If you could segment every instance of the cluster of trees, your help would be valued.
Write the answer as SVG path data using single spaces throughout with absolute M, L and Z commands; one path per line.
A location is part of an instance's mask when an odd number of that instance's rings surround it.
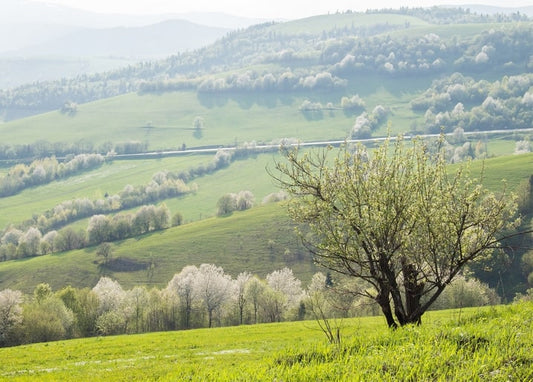
M 308 100 L 304 100 L 298 109 L 303 112 L 320 113 L 324 110 L 329 110 L 342 109 L 346 112 L 355 112 L 359 110 L 366 110 L 366 104 L 364 100 L 357 94 L 350 97 L 346 96 L 341 97 L 340 106 L 335 106 L 333 103 L 329 102 L 324 106 L 319 102 L 313 102 Z
M 501 80 L 491 83 L 485 80 L 476 81 L 472 78 L 456 73 L 451 76 L 434 82 L 432 86 L 420 97 L 411 102 L 411 107 L 414 111 L 425 112 L 425 123 L 429 132 L 438 132 L 443 128 L 448 132 L 459 126 L 466 131 L 501 129 L 530 128 L 533 124 L 533 93 L 530 89 L 533 84 L 533 74 L 527 74 L 512 76 L 505 76 Z
M 350 97 L 345 96 L 341 98 L 341 107 L 342 109 L 351 111 L 364 110 L 366 109 L 366 104 L 364 100 L 357 94 L 354 95 Z
M 89 221 L 87 231 L 88 245 L 95 245 L 107 242 L 125 239 L 131 237 L 138 236 L 152 231 L 156 231 L 168 228 L 172 222 L 170 212 L 164 203 L 158 207 L 153 205 L 148 205 L 141 207 L 135 214 L 116 214 L 111 218 L 105 215 L 93 215 Z M 182 221 L 175 220 L 179 223 Z
M 255 200 L 253 193 L 247 190 L 243 190 L 237 193 L 230 193 L 226 194 L 219 198 L 217 202 L 217 215 L 220 216 L 228 215 L 234 211 L 243 211 L 251 208 L 254 206 Z
M 328 72 L 321 72 L 314 74 L 302 75 L 298 75 L 289 70 L 278 74 L 268 73 L 260 75 L 255 71 L 250 71 L 240 74 L 233 74 L 223 78 L 210 77 L 202 81 L 197 88 L 198 92 L 203 93 L 265 91 L 295 91 L 318 90 L 330 90 L 346 87 L 347 81 L 334 76 Z
M 262 279 L 247 272 L 242 272 L 234 279 L 221 268 L 211 264 L 203 264 L 198 267 L 191 265 L 184 268 L 172 278 L 164 289 L 149 288 L 138 286 L 125 291 L 118 282 L 103 276 L 92 289 L 78 289 L 68 286 L 54 293 L 48 284 L 38 284 L 32 296 L 24 296 L 21 292 L 8 289 L 0 291 L 0 346 L 5 346 L 78 337 L 159 331 L 229 325 L 253 324 L 279 321 L 351 316 L 375 313 L 375 307 L 347 292 L 355 287 L 346 279 L 335 281 L 322 273 L 315 274 L 306 290 L 288 267 L 274 271 Z M 443 295 L 438 307 L 444 308 L 493 304 L 498 302 L 498 297 L 486 286 L 474 280 L 467 280 L 461 277 L 452 284 L 447 295 Z
M 18 164 L 8 170 L 7 174 L 0 178 L 0 197 L 4 197 L 13 195 L 28 187 L 46 184 L 55 180 L 68 177 L 77 173 L 83 170 L 91 170 L 100 167 L 105 161 L 105 157 L 99 154 L 80 154 L 65 162 L 61 163 L 54 157 L 45 158 L 33 161 L 30 165 Z
M 158 207 L 153 205 L 146 205 L 142 207 L 135 213 L 117 214 L 112 217 L 101 215 L 93 215 L 89 220 L 87 230 L 76 230 L 71 227 L 67 227 L 58 231 L 52 230 L 43 235 L 37 227 L 31 227 L 24 231 L 11 227 L 7 229 L 0 239 L 0 261 L 5 261 L 13 259 L 28 257 L 76 249 L 99 244 L 105 242 L 120 240 L 150 232 L 167 228 L 171 225 L 170 210 L 163 204 Z M 183 222 L 181 216 L 178 212 L 172 221 L 174 225 L 179 225 Z
M 390 111 L 381 105 L 377 105 L 372 111 L 371 113 L 364 112 L 357 117 L 351 132 L 351 139 L 361 139 L 370 138 L 373 131 L 377 129 L 380 126 L 386 121 Z
M 444 73 L 452 70 L 475 73 L 487 68 L 516 69 L 530 68 L 532 64 L 527 49 L 532 49 L 533 28 L 517 26 L 506 30 L 492 31 L 480 34 L 473 42 L 456 38 L 445 38 L 433 33 L 428 34 L 423 37 L 394 39 L 389 36 L 374 37 L 365 39 L 350 37 L 345 41 L 335 41 L 326 43 L 321 55 L 321 63 L 332 65 L 330 70 L 332 74 L 339 75 L 354 73 L 366 73 L 370 72 L 401 76 L 424 73 Z M 524 47 L 525 51 L 514 49 L 517 45 Z

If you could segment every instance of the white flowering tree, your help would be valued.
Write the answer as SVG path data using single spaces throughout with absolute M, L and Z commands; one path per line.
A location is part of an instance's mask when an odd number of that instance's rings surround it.
M 22 321 L 22 294 L 20 291 L 16 291 L 9 289 L 0 291 L 0 346 L 4 345 L 8 342 L 10 333 L 13 328 Z
M 197 277 L 195 285 L 199 297 L 202 301 L 208 315 L 208 326 L 212 327 L 214 312 L 222 307 L 226 301 L 228 301 L 231 294 L 232 283 L 231 276 L 224 274 L 223 269 L 212 264 L 202 264 L 199 269 L 198 277 Z
M 168 284 L 166 290 L 167 295 L 173 300 L 174 304 L 178 304 L 184 328 L 190 328 L 193 308 L 198 298 L 198 294 L 195 286 L 199 271 L 196 266 L 185 266 L 180 273 L 174 275 L 170 282 Z

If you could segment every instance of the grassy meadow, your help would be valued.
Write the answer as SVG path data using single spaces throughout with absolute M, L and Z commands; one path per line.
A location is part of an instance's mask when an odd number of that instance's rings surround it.
M 406 79 L 398 79 L 372 75 L 364 78 L 358 77 L 350 79 L 347 89 L 335 91 L 304 93 L 297 92 L 291 93 L 278 92 L 205 94 L 188 91 L 178 91 L 159 94 L 139 94 L 133 93 L 80 105 L 75 115 L 71 116 L 55 111 L 6 123 L 0 124 L 0 132 L 4 144 L 25 144 L 43 140 L 51 142 L 88 142 L 97 147 L 106 142 L 118 143 L 128 141 L 147 142 L 149 150 L 176 149 L 185 144 L 187 148 L 210 145 L 226 146 L 253 141 L 268 143 L 282 138 L 293 137 L 306 141 L 345 139 L 351 131 L 356 115 L 341 109 L 325 110 L 318 114 L 303 113 L 299 109 L 305 99 L 325 105 L 330 102 L 339 108 L 342 97 L 358 94 L 364 98 L 368 112 L 379 104 L 390 108 L 392 113 L 389 119 L 392 134 L 409 130 L 414 120 L 423 123 L 423 115 L 412 113 L 409 103 L 412 98 L 419 95 L 429 87 L 433 78 L 429 75 Z M 194 134 L 193 123 L 196 117 L 203 117 L 204 127 L 201 135 Z M 386 125 L 375 133 L 382 136 L 387 130 Z
M 533 339 L 533 304 L 529 302 L 506 306 L 451 310 L 425 313 L 423 326 L 408 326 L 394 331 L 388 330 L 382 317 L 369 317 L 346 319 L 340 323 L 343 339 L 342 345 L 329 345 L 314 321 L 307 321 L 182 331 L 111 337 L 99 337 L 37 344 L 1 349 L 0 379 L 18 381 L 34 380 L 47 381 L 101 381 L 150 380 L 173 381 L 181 380 L 200 381 L 384 381 L 524 381 L 533 379 L 533 355 L 530 350 Z

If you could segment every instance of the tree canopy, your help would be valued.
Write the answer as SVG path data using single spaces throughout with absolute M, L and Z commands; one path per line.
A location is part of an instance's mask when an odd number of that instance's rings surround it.
M 289 206 L 289 213 L 293 219 L 302 224 L 299 232 L 304 244 L 314 253 L 316 262 L 333 271 L 365 280 L 367 288 L 353 292 L 367 296 L 378 303 L 390 327 L 420 322 L 423 314 L 467 264 L 488 255 L 500 245 L 499 240 L 517 224 L 515 198 L 504 190 L 496 195 L 482 186 L 481 179 L 474 179 L 469 170 L 468 163 L 450 168 L 447 164 L 441 144 L 442 138 L 434 147 L 416 138 L 409 145 L 399 136 L 393 143 L 389 138 L 370 153 L 362 144 L 352 150 L 343 146 L 335 156 L 332 147 L 319 151 L 300 152 L 297 148 L 286 152 L 286 161 L 276 163 L 276 172 L 271 174 L 292 197 Z

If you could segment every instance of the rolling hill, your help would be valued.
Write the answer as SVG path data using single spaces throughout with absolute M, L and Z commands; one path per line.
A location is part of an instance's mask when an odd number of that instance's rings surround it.
M 264 168 L 273 163 L 273 155 L 265 154 L 255 159 L 235 162 L 226 169 L 198 179 L 199 189 L 196 194 L 177 199 L 170 199 L 165 201 L 173 213 L 179 210 L 190 223 L 135 238 L 113 243 L 113 258 L 122 259 L 130 265 L 132 269 L 107 269 L 100 266 L 95 247 L 79 250 L 0 263 L 0 289 L 9 288 L 31 292 L 36 285 L 42 282 L 49 283 L 55 290 L 67 284 L 77 287 L 93 286 L 103 274 L 118 280 L 123 286 L 129 288 L 139 284 L 163 286 L 187 264 L 215 263 L 234 276 L 244 270 L 264 276 L 273 270 L 288 266 L 293 269 L 296 276 L 306 283 L 317 270 L 309 254 L 299 243 L 283 205 L 271 204 L 256 207 L 247 211 L 234 213 L 228 217 L 215 217 L 217 199 L 226 192 L 236 192 L 242 189 L 252 189 L 258 200 L 275 189 Z M 501 189 L 502 168 L 505 168 L 510 189 L 515 189 L 518 183 L 530 177 L 533 163 L 533 154 L 494 158 L 484 162 L 485 184 L 495 190 Z M 127 161 L 111 165 L 107 170 L 94 172 L 93 176 L 81 176 L 67 183 L 81 195 L 102 193 L 105 176 L 116 185 L 149 176 L 149 170 L 127 169 Z M 50 192 L 43 192 L 44 188 L 59 189 L 66 187 L 53 184 L 22 196 L 28 201 L 15 207 L 24 210 L 23 205 L 39 194 L 53 196 Z M 157 160 L 150 161 L 152 166 L 166 168 L 175 160 L 166 159 L 163 163 Z M 43 199 L 29 206 L 29 211 L 44 207 L 47 202 Z M 481 162 L 473 168 L 473 175 L 481 171 Z M 123 179 L 115 179 L 117 171 L 125 173 Z M 155 266 L 152 274 L 146 271 L 152 262 Z M 511 275 L 504 271 L 501 276 L 505 279 Z M 5 209 L 12 203 L 6 203 Z
M 527 144 L 531 131 L 516 132 L 508 121 L 528 122 L 530 65 L 525 53 L 503 43 L 509 39 L 529 50 L 532 22 L 513 23 L 512 19 L 482 21 L 478 16 L 451 10 L 446 16 L 463 20 L 454 24 L 442 22 L 431 11 L 407 13 L 398 12 L 346 13 L 320 16 L 284 23 L 267 23 L 231 33 L 215 43 L 198 50 L 114 71 L 47 83 L 34 84 L 0 93 L 0 108 L 7 122 L 0 124 L 2 165 L 0 174 L 6 174 L 11 166 L 45 156 L 69 157 L 83 152 L 99 152 L 114 159 L 99 168 L 41 186 L 28 187 L 18 194 L 0 199 L 0 228 L 6 232 L 10 224 L 27 229 L 27 225 L 62 202 L 78 198 L 99 199 L 122 191 L 128 186 L 148 185 L 158 171 L 179 171 L 209 165 L 213 156 L 192 155 L 187 149 L 237 147 L 251 150 L 226 166 L 188 181 L 197 185 L 197 192 L 163 200 L 173 214 L 180 211 L 188 224 L 113 243 L 113 257 L 125 262 L 125 268 L 101 268 L 94 248 L 0 262 L 0 288 L 10 287 L 29 291 L 41 281 L 58 288 L 64 285 L 92 286 L 103 273 L 118 279 L 126 288 L 139 283 L 162 286 L 186 264 L 213 262 L 234 276 L 243 269 L 263 275 L 286 265 L 292 267 L 298 277 L 307 282 L 315 270 L 308 253 L 299 246 L 282 208 L 275 205 L 262 206 L 224 218 L 215 218 L 217 201 L 223 194 L 250 190 L 258 203 L 276 189 L 265 170 L 278 156 L 274 153 L 254 152 L 253 148 L 263 143 L 340 140 L 355 136 L 354 129 L 360 116 L 370 123 L 369 137 L 401 133 L 426 134 L 429 119 L 447 121 L 460 114 L 455 125 L 463 126 L 474 117 L 487 124 L 496 120 L 505 132 L 494 134 L 482 130 L 479 135 L 464 140 L 459 131 L 449 139 L 450 156 L 457 154 L 460 159 L 490 157 L 486 161 L 486 185 L 497 190 L 504 176 L 513 190 L 531 175 L 532 154 L 510 156 L 519 144 Z M 179 150 L 176 157 L 125 159 L 113 155 L 128 145 L 139 147 L 132 152 Z M 462 89 L 454 72 L 461 71 L 479 92 L 472 96 Z M 519 269 L 521 252 L 513 261 L 517 289 L 524 288 L 527 282 Z M 32 114 L 39 110 L 48 112 L 29 117 L 12 119 L 9 113 Z M 87 217 L 71 223 L 77 229 L 87 229 Z M 413 108 L 414 101 L 424 97 L 425 107 Z M 386 117 L 378 120 L 377 111 L 384 110 Z M 145 271 L 150 264 L 156 265 L 152 274 Z M 509 115 L 507 120 L 496 119 L 501 115 Z

